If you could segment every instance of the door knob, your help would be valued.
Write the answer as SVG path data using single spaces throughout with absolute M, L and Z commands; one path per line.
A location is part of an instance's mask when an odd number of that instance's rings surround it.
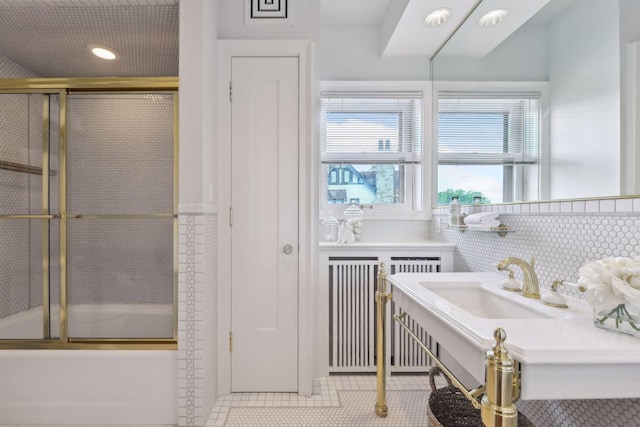
M 286 244 L 283 248 L 284 255 L 285 254 L 291 254 L 293 252 L 293 248 L 291 244 Z

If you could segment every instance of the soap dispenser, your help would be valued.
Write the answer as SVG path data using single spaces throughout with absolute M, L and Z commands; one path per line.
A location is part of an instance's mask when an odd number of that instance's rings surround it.
M 458 216 L 461 215 L 461 205 L 458 196 L 453 196 L 450 203 L 449 207 L 450 217 L 450 224 L 453 225 L 458 225 Z

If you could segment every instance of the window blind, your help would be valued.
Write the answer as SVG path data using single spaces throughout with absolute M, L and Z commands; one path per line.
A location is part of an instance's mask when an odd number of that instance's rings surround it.
M 422 160 L 422 92 L 321 92 L 321 163 L 386 164 L 418 163 Z
M 443 165 L 484 164 L 537 164 L 540 156 L 540 93 L 517 94 L 469 93 L 439 93 L 438 106 L 438 163 Z

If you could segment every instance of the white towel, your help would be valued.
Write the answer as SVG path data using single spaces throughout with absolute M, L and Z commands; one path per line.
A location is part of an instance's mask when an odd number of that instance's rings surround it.
M 489 222 L 480 224 L 468 224 L 467 227 L 469 230 L 490 231 L 491 231 L 492 228 L 496 228 L 500 226 L 500 221 L 497 220 Z
M 497 212 L 482 212 L 480 213 L 476 213 L 468 215 L 464 218 L 464 222 L 468 225 L 473 224 L 484 224 L 495 221 L 500 214 Z

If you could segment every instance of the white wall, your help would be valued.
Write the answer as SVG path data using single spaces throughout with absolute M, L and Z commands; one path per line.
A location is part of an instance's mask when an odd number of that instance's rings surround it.
M 202 14 L 202 5 L 200 0 L 180 2 L 179 31 L 179 84 L 180 88 L 179 109 L 179 195 L 180 203 L 197 203 L 203 200 L 203 171 L 202 152 L 203 148 L 204 118 L 202 87 L 204 83 L 204 44 Z
M 218 39 L 308 39 L 314 42 L 316 53 L 316 65 L 318 72 L 315 76 L 320 80 L 427 80 L 429 76 L 429 58 L 403 59 L 380 59 L 380 29 L 378 25 L 348 25 L 344 24 L 326 25 L 321 24 L 320 0 L 300 0 L 291 2 L 293 19 L 291 23 L 282 25 L 265 23 L 245 24 L 244 11 L 244 1 L 236 0 L 219 0 L 218 5 L 218 16 L 225 17 L 219 21 Z
M 548 24 L 547 65 L 549 80 L 550 106 L 551 176 L 551 198 L 589 197 L 620 194 L 620 71 L 619 18 L 616 1 L 607 2 L 607 13 L 602 13 L 600 0 L 582 0 L 574 3 Z
M 289 23 L 284 24 L 265 22 L 261 22 L 245 24 L 245 8 L 246 0 L 218 0 L 218 14 L 221 18 L 218 24 L 218 39 L 302 39 L 317 40 L 320 27 L 320 0 L 301 0 L 289 2 L 292 19 Z
M 316 56 L 319 81 L 425 81 L 429 79 L 430 73 L 429 58 L 381 58 L 380 27 L 376 25 L 333 24 L 320 26 L 320 37 L 314 40 L 317 54 Z M 426 230 L 428 222 L 424 221 L 391 220 L 385 221 L 367 219 L 367 212 L 365 212 L 363 241 L 402 241 L 426 239 L 429 234 Z M 429 132 L 430 126 L 425 126 L 424 131 Z
M 179 227 L 178 308 L 179 312 L 178 349 L 178 377 L 180 388 L 178 395 L 178 425 L 183 426 L 200 426 L 205 424 L 218 395 L 218 370 L 217 345 L 218 315 L 217 304 L 218 292 L 216 263 L 218 246 L 217 225 L 217 189 L 216 174 L 218 78 L 217 1 L 205 0 L 189 0 L 180 2 L 180 65 L 179 70 L 180 88 Z
M 307 39 L 312 41 L 314 46 L 314 104 L 318 106 L 319 100 L 316 89 L 320 80 L 393 80 L 397 81 L 408 80 L 424 81 L 429 79 L 429 58 L 401 59 L 381 59 L 380 54 L 380 40 L 379 27 L 375 25 L 322 25 L 321 20 L 320 0 L 304 0 L 292 1 L 292 23 L 283 25 L 270 23 L 245 24 L 244 2 L 237 0 L 218 0 L 217 13 L 220 18 L 218 25 L 218 39 Z M 373 240 L 386 239 L 387 234 L 383 233 L 379 235 L 371 230 L 367 238 Z M 423 235 L 424 222 L 416 222 L 416 229 L 411 235 Z M 319 228 L 319 220 L 315 212 L 311 222 Z M 312 187 L 314 200 L 318 198 L 317 184 Z M 315 140 L 313 150 L 315 156 L 318 148 Z M 401 224 L 403 230 L 408 224 Z M 313 134 L 318 135 L 318 129 Z
M 546 52 L 544 26 L 525 26 L 514 33 L 485 57 L 481 58 L 463 58 L 447 57 L 446 46 L 434 61 L 432 80 L 465 81 L 543 81 L 547 80 L 546 69 Z
M 216 194 L 215 171 L 214 163 L 216 145 L 217 93 L 217 33 L 216 2 L 199 0 L 189 0 L 180 4 L 180 55 L 179 78 L 180 91 L 179 162 L 179 203 L 214 203 Z
M 379 25 L 357 25 L 335 24 L 321 26 L 320 38 L 316 40 L 318 55 L 320 80 L 429 80 L 429 58 L 380 58 Z

